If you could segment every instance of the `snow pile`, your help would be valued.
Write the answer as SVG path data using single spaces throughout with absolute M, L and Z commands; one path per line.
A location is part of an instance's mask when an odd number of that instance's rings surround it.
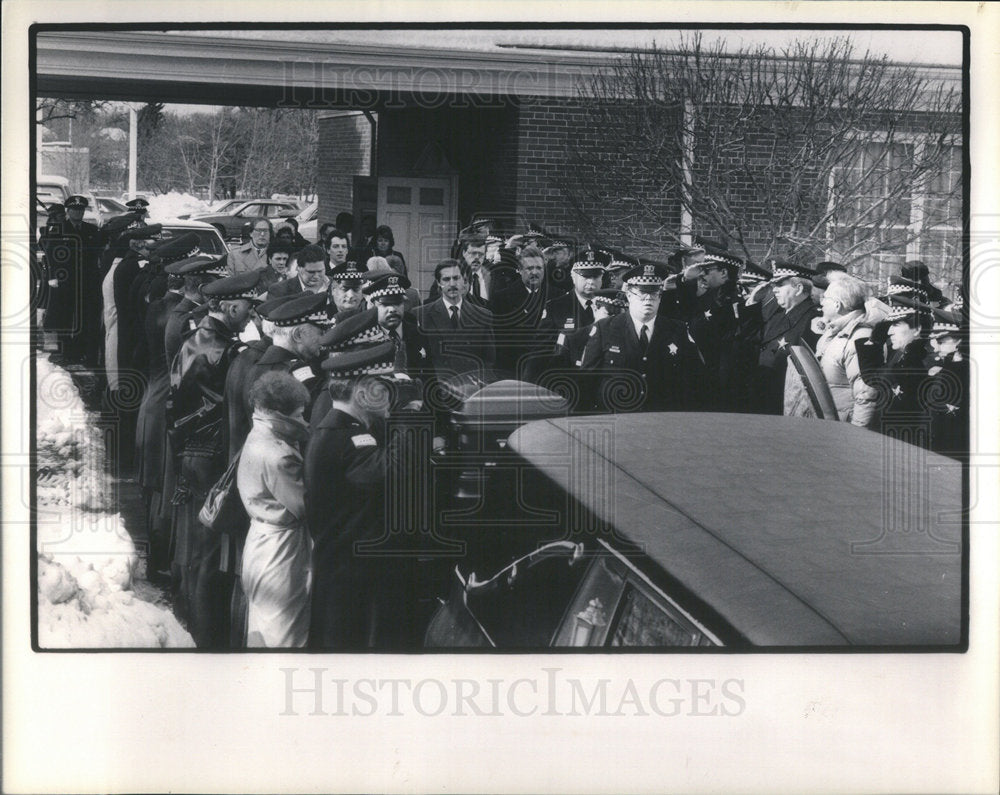
M 103 436 L 93 414 L 87 411 L 69 374 L 40 355 L 37 360 L 37 521 L 39 645 L 46 648 L 194 646 L 191 638 L 168 609 L 137 597 L 132 582 L 140 559 L 116 507 L 110 478 L 106 473 Z
M 149 205 L 149 222 L 154 223 L 166 219 L 172 219 L 182 215 L 191 215 L 211 212 L 209 204 L 199 198 L 186 193 L 180 193 L 173 190 L 165 194 L 148 197 Z

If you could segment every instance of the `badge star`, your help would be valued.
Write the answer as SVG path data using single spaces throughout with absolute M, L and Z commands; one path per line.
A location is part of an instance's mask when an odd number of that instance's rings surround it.
M 778 347 L 783 350 L 788 346 L 787 340 L 783 337 L 779 339 L 778 343 Z
M 419 354 L 421 358 L 426 358 L 427 354 L 425 348 L 424 349 L 423 347 L 419 349 Z
M 949 414 L 953 414 L 957 411 L 959 407 L 954 405 L 948 404 L 946 404 L 947 413 Z
M 674 343 L 670 343 L 668 347 L 670 354 L 674 356 L 677 354 L 678 350 L 678 346 Z
M 707 310 L 703 313 L 706 319 L 711 319 L 712 315 L 712 314 L 711 310 Z
M 897 385 L 893 387 L 892 392 L 894 396 L 899 397 L 903 392 L 902 388 L 898 385 Z

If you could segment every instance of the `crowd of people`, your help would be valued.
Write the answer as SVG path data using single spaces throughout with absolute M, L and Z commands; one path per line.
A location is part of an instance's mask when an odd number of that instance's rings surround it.
M 315 245 L 263 218 L 251 222 L 248 240 L 220 257 L 198 252 L 196 234 L 161 237 L 161 227 L 146 224 L 143 199 L 99 230 L 81 220 L 87 199 L 75 195 L 62 207 L 50 207 L 40 246 L 45 258 L 46 327 L 60 336 L 59 362 L 104 370 L 110 407 L 120 424 L 118 466 L 133 468 L 144 496 L 150 546 L 147 570 L 174 590 L 176 610 L 201 648 L 280 647 L 409 649 L 419 645 L 422 630 L 413 617 L 414 556 L 377 554 L 386 532 L 386 483 L 408 469 L 427 465 L 408 446 L 407 423 L 432 428 L 432 450 L 449 446 L 448 415 L 473 388 L 512 377 L 561 393 L 571 412 L 681 411 L 744 412 L 837 419 L 960 459 L 968 455 L 968 350 L 962 304 L 948 303 L 931 283 L 926 265 L 912 261 L 884 287 L 867 284 L 838 263 L 747 262 L 710 240 L 675 250 L 661 263 L 530 231 L 502 234 L 488 218 L 464 230 L 451 256 L 436 263 L 427 296 L 413 288 L 389 226 L 379 226 L 355 244 L 346 214 L 324 227 Z M 138 382 L 142 403 L 122 397 Z M 817 393 L 827 389 L 836 418 Z M 820 378 L 800 364 L 814 359 Z

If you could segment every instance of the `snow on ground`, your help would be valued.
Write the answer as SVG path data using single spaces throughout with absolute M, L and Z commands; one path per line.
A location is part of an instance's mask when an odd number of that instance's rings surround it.
M 148 198 L 149 204 L 149 223 L 156 223 L 164 219 L 175 218 L 181 215 L 190 214 L 207 213 L 211 212 L 210 205 L 206 202 L 190 194 L 171 191 L 165 194 L 151 196 Z
M 42 648 L 193 647 L 192 639 L 168 609 L 138 597 L 134 586 L 139 557 L 119 512 L 106 466 L 102 431 L 94 414 L 86 410 L 70 374 L 40 355 L 37 360 L 37 461 L 38 641 Z

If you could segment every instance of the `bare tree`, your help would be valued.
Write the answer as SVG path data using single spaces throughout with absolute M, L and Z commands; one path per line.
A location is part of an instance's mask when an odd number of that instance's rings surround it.
M 581 92 L 591 133 L 570 137 L 564 189 L 586 232 L 596 239 L 617 241 L 642 252 L 653 252 L 691 232 L 725 240 L 733 251 L 760 262 L 775 255 L 810 261 L 827 257 L 872 266 L 885 251 L 901 256 L 909 242 L 935 224 L 945 228 L 959 225 L 961 180 L 940 178 L 960 162 L 960 94 L 916 72 L 867 53 L 857 58 L 848 39 L 799 42 L 779 51 L 763 46 L 726 53 L 724 41 L 707 47 L 696 34 L 671 51 L 657 49 L 629 54 L 598 75 Z M 928 196 L 938 215 L 917 212 L 913 196 Z M 692 228 L 680 229 L 684 215 Z

